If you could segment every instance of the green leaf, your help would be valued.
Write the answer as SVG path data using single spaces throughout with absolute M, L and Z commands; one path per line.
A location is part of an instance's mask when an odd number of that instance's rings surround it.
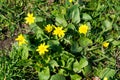
M 40 72 L 38 72 L 38 74 L 39 80 L 48 80 L 50 76 L 50 71 L 48 67 L 46 67 Z
M 73 65 L 73 71 L 76 72 L 80 73 L 81 71 L 81 69 L 79 67 L 80 65 L 78 61 L 76 60 Z
M 114 74 L 115 76 L 116 71 L 114 69 L 106 68 L 104 69 L 99 73 L 99 77 L 102 78 L 106 77 L 109 78 L 113 78 Z
M 86 66 L 82 71 L 82 72 L 84 76 L 88 76 L 92 71 L 90 70 L 92 69 L 90 64 Z
M 33 60 L 26 59 L 24 60 L 19 60 L 16 65 L 17 66 L 29 66 L 33 64 L 32 61 Z
M 71 23 L 69 24 L 67 25 L 69 26 L 67 26 L 69 30 L 76 30 L 75 26 Z
M 60 64 L 59 65 L 63 67 L 65 67 L 65 61 L 61 59 L 60 62 Z
M 16 59 L 21 56 L 21 48 L 17 45 L 19 44 L 15 43 L 12 45 L 12 47 L 11 51 L 9 55 L 11 59 Z M 20 55 L 19 53 L 20 50 Z
M 57 26 L 61 26 L 66 27 L 67 25 L 67 23 L 63 15 L 58 15 L 60 16 L 57 16 L 55 20 L 56 20 L 56 24 Z
M 115 46 L 116 46 L 120 45 L 120 41 L 117 41 L 115 40 L 111 43 Z
M 79 47 L 78 43 L 75 41 L 74 41 L 71 47 L 71 51 L 72 53 L 76 53 L 81 52 L 82 48 L 83 47 Z
M 15 26 L 10 26 L 10 31 L 13 33 L 16 28 Z
M 36 39 L 41 39 L 42 41 L 44 37 L 42 36 L 45 36 L 43 29 L 38 26 L 35 24 L 31 24 L 30 26 L 31 30 L 35 33 L 36 37 Z
M 112 22 L 108 21 L 110 20 L 105 20 L 103 23 L 103 30 L 106 31 L 113 29 L 112 28 Z
M 55 60 L 51 60 L 49 63 L 52 68 L 54 69 L 54 67 L 58 67 L 59 66 L 57 62 Z
M 92 45 L 92 40 L 90 40 L 90 39 L 85 37 L 81 37 L 79 40 L 79 42 L 82 47 L 86 47 L 90 45 Z
M 51 11 L 51 14 L 55 16 L 58 16 L 59 12 L 56 7 L 53 8 L 55 9 Z
M 35 24 L 31 24 L 30 27 L 36 34 L 44 34 L 43 28 L 42 30 L 39 26 L 38 26 Z
M 60 6 L 60 13 L 64 15 L 66 14 L 66 8 L 62 6 Z
M 78 7 L 80 6 L 77 5 L 75 5 L 71 7 L 70 10 L 70 17 L 72 20 L 72 22 L 76 24 L 80 22 L 80 12 Z
M 49 40 L 48 43 L 51 47 L 59 46 L 60 44 L 58 40 Z
M 66 80 L 64 76 L 57 74 L 56 74 L 52 76 L 50 80 Z M 47 79 L 46 78 L 46 80 L 47 80 Z
M 74 61 L 74 58 L 69 58 L 67 62 L 66 67 L 67 69 L 72 70 L 72 66 Z
M 26 46 L 24 46 L 22 52 L 22 59 L 28 59 L 29 54 L 28 51 L 28 47 Z
M 70 75 L 71 79 L 72 80 L 82 80 L 82 77 L 80 75 L 76 74 L 72 75 Z
M 83 13 L 82 18 L 84 20 L 92 20 L 92 18 L 89 14 L 85 13 Z
M 42 22 L 43 20 L 43 18 L 39 16 L 36 16 L 35 18 L 35 22 Z
M 78 72 L 76 73 L 80 73 L 82 69 L 83 68 L 87 66 L 88 64 L 88 62 L 86 58 L 81 58 L 79 62 L 78 63 L 77 59 L 73 65 L 73 71 Z
M 53 51 L 57 51 L 61 50 L 60 44 L 58 40 L 49 40 L 48 43 L 50 46 L 50 47 Z
M 80 64 L 79 68 L 83 68 L 88 65 L 88 62 L 86 58 L 81 58 L 79 64 Z
M 59 69 L 58 74 L 66 76 L 68 76 L 67 71 L 64 69 Z

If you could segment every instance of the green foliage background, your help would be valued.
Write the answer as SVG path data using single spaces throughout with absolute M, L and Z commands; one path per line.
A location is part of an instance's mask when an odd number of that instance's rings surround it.
M 5 40 L 7 35 L 7 38 L 14 38 L 19 34 L 23 33 L 28 41 L 27 45 L 18 46 L 17 42 L 15 40 L 10 51 L 3 48 L 0 52 L 0 79 L 3 80 L 41 80 L 88 80 L 92 80 L 92 77 L 98 76 L 102 80 L 105 76 L 110 80 L 120 80 L 120 5 L 119 0 L 75 0 L 71 3 L 67 0 L 60 0 L 52 2 L 49 2 L 49 0 L 0 0 L 0 41 Z M 53 24 L 57 26 L 62 26 L 66 31 L 64 38 L 59 38 L 52 35 L 52 33 L 48 34 L 44 29 L 47 24 Z M 44 42 L 50 45 L 50 48 L 48 53 L 42 57 L 36 51 L 37 46 L 43 42 Z M 26 24 L 24 19 L 29 11 L 30 12 L 33 13 L 36 19 L 34 24 L 30 25 Z M 78 29 L 81 24 L 86 24 L 89 26 L 89 30 L 86 36 L 82 34 L 79 34 Z M 103 48 L 101 44 L 105 41 L 109 42 L 110 44 L 108 48 Z M 4 33 L 7 28 L 8 33 Z

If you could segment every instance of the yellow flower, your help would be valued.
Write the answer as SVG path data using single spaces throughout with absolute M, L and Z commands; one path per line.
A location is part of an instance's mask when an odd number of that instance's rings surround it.
M 26 41 L 23 35 L 21 33 L 15 40 L 19 42 L 19 46 L 23 45 L 21 44 L 26 44 Z
M 70 3 L 74 2 L 72 1 L 74 0 L 69 0 Z
M 83 26 L 82 24 L 79 28 L 79 32 L 85 34 L 85 36 L 88 30 L 88 27 L 85 23 Z
M 59 37 L 64 37 L 65 34 L 65 30 L 62 30 L 62 27 L 55 27 L 55 30 L 53 31 L 53 35 L 57 35 Z
M 106 78 L 105 76 L 103 80 L 108 80 L 107 76 Z
M 107 42 L 103 42 L 103 47 L 107 48 L 109 45 L 109 43 Z
M 41 56 L 45 54 L 45 52 L 48 52 L 48 49 L 46 49 L 50 46 L 49 45 L 45 45 L 45 43 L 41 44 L 40 43 L 40 46 L 37 47 L 39 48 L 35 51 L 38 51 Z
M 45 28 L 45 29 L 49 34 L 53 29 L 53 24 L 52 27 L 49 23 Z
M 34 23 L 35 19 L 35 17 L 33 17 L 33 13 L 30 14 L 29 12 L 27 15 L 27 17 L 25 17 L 26 23 L 30 24 L 29 25 L 33 23 Z

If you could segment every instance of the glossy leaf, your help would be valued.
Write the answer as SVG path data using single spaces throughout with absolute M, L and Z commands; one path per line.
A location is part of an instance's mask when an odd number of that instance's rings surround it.
M 57 62 L 58 61 L 53 60 L 52 59 L 49 63 L 52 68 L 54 69 L 54 67 L 58 67 L 59 66 Z
M 68 25 L 68 29 L 71 30 L 76 30 L 75 26 L 71 23 L 69 24 Z
M 80 11 L 78 7 L 78 5 L 75 5 L 71 7 L 70 10 L 70 17 L 72 20 L 72 22 L 76 24 L 80 22 Z
M 106 31 L 113 29 L 112 28 L 112 22 L 108 21 L 110 20 L 105 20 L 103 23 L 103 27 L 104 25 L 103 30 Z
M 102 70 L 101 70 L 99 74 L 99 77 L 104 78 L 105 77 L 109 78 L 113 78 L 114 74 L 115 76 L 116 71 L 114 69 L 106 68 Z
M 59 69 L 58 74 L 66 76 L 68 76 L 67 71 L 68 70 L 63 69 Z
M 73 65 L 73 71 L 79 73 L 81 72 L 81 68 L 79 67 L 80 65 L 78 61 L 76 60 Z
M 44 67 L 44 69 L 40 72 L 38 72 L 38 74 L 39 80 L 48 80 L 50 76 L 50 71 L 48 67 Z
M 81 51 L 82 50 L 82 46 L 81 48 L 76 41 L 74 41 L 71 47 L 71 52 L 73 53 L 77 53 Z
M 60 26 L 66 27 L 67 25 L 67 23 L 63 15 L 58 15 L 60 16 L 57 16 L 55 20 L 56 20 L 56 25 L 62 27 Z
M 64 76 L 57 74 L 56 74 L 52 76 L 50 80 L 66 80 Z
M 76 74 L 72 75 L 70 75 L 71 79 L 72 80 L 82 80 L 82 77 L 80 75 Z
M 67 62 L 66 67 L 67 69 L 72 70 L 72 69 L 74 58 L 69 58 Z
M 79 62 L 76 60 L 73 65 L 73 71 L 78 72 L 76 73 L 80 73 L 82 69 L 83 68 L 87 66 L 88 64 L 88 60 L 87 62 L 86 58 L 81 58 Z
M 90 45 L 92 45 L 92 40 L 90 40 L 90 39 L 85 37 L 81 37 L 79 40 L 79 42 L 82 47 L 86 47 Z
M 111 43 L 115 46 L 116 46 L 120 45 L 120 41 L 117 41 L 115 40 Z
M 42 22 L 43 20 L 43 18 L 38 16 L 35 17 L 35 22 Z
M 79 64 L 80 64 L 79 68 L 83 68 L 88 65 L 88 62 L 86 58 L 81 58 Z
M 85 13 L 83 13 L 82 19 L 85 20 L 92 20 L 92 18 L 89 14 Z

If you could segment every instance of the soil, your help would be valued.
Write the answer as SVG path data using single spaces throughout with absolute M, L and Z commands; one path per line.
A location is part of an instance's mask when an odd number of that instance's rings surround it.
M 9 38 L 8 39 L 0 41 L 0 50 L 6 50 L 4 49 L 10 50 L 13 42 L 15 41 L 13 40 L 15 39 Z
M 18 34 L 22 33 L 23 34 L 27 34 L 29 32 L 29 28 L 27 24 L 21 24 L 23 25 L 19 25 L 21 26 L 17 28 L 12 35 L 14 36 L 10 36 L 11 32 L 5 27 L 2 31 L 2 35 L 0 35 L 0 36 L 4 36 L 4 37 L 3 41 L 1 38 L 0 41 L 0 50 L 10 50 L 12 46 L 12 45 L 15 41 L 15 39 L 18 35 Z

